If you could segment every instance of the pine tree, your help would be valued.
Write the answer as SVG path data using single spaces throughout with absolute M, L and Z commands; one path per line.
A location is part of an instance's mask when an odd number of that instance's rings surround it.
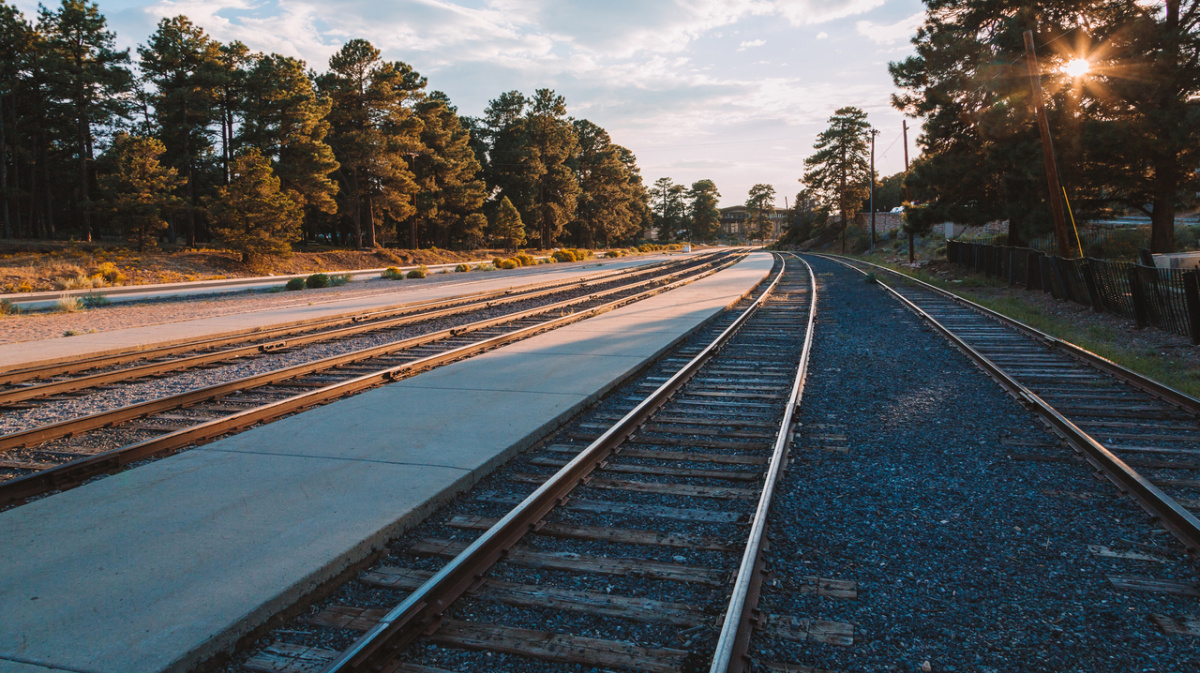
M 198 185 L 203 167 L 200 160 L 212 151 L 211 125 L 218 115 L 215 94 L 219 86 L 222 67 L 220 45 L 184 16 L 162 19 L 146 45 L 139 47 L 140 65 L 145 77 L 155 88 L 151 97 L 160 137 L 167 149 L 166 159 L 184 177 L 187 202 L 187 244 L 194 247 L 197 238 L 195 217 L 199 207 L 201 194 Z
M 222 184 L 229 184 L 229 167 L 237 147 L 234 137 L 239 115 L 245 104 L 251 101 L 245 97 L 247 69 L 253 59 L 246 45 L 237 40 L 228 44 L 219 46 L 219 52 L 214 72 L 216 87 L 214 94 L 215 111 L 221 131 L 221 150 Z
M 869 169 L 867 133 L 869 129 L 865 112 L 855 107 L 842 107 L 829 120 L 829 127 L 819 135 L 814 145 L 816 152 L 804 161 L 806 169 L 802 181 L 814 196 L 839 211 L 842 251 L 845 252 L 846 242 L 845 234 L 848 220 L 855 216 L 863 200 L 869 193 L 870 173 Z
M 159 160 L 166 150 L 164 145 L 157 139 L 120 134 L 116 137 L 112 146 L 101 159 L 105 170 L 98 178 L 111 210 L 122 227 L 125 238 L 136 246 L 139 252 L 155 246 L 157 238 L 167 227 L 163 212 L 179 205 L 179 199 L 172 194 L 182 184 L 175 169 L 161 164 Z
M 640 201 L 641 195 L 632 181 L 624 156 L 628 150 L 612 143 L 609 134 L 602 128 L 587 120 L 575 120 L 574 125 L 580 151 L 573 161 L 581 193 L 577 196 L 575 238 L 586 247 L 592 247 L 595 240 L 602 240 L 605 246 L 610 246 L 613 240 L 629 238 L 641 225 Z
M 376 243 L 375 214 L 398 224 L 413 216 L 412 196 L 418 189 L 406 158 L 419 154 L 421 123 L 412 106 L 421 99 L 426 80 L 404 62 L 382 62 L 379 50 L 365 40 L 350 40 L 329 60 L 330 71 L 317 79 L 319 91 L 332 101 L 329 142 L 340 165 L 336 173 L 340 189 L 341 213 L 349 217 L 354 229 L 357 244 L 361 247 L 374 247 Z
M 19 206 L 21 202 L 17 197 L 10 181 L 10 164 L 15 168 L 22 157 L 16 152 L 18 129 L 16 124 L 18 101 L 24 102 L 22 97 L 26 68 L 34 42 L 34 32 L 19 10 L 7 4 L 0 3 L 0 216 L 2 220 L 2 233 L 4 238 L 12 238 L 16 236 L 18 228 L 16 224 L 20 217 Z
M 720 222 L 720 213 L 718 206 L 720 195 L 714 182 L 708 179 L 704 179 L 693 183 L 688 193 L 688 228 L 691 239 L 697 241 L 709 241 L 714 239 L 719 232 Z
M 450 248 L 452 239 L 461 239 L 466 228 L 465 217 L 479 210 L 485 200 L 485 184 L 479 176 L 481 168 L 470 145 L 470 134 L 443 92 L 434 91 L 415 107 L 417 115 L 422 122 L 420 138 L 422 149 L 412 160 L 412 167 L 419 190 L 415 197 L 416 214 L 410 220 L 410 241 L 413 248 L 418 247 L 417 232 L 418 221 L 424 223 L 429 242 Z
M 77 167 L 77 210 L 82 219 L 84 238 L 90 242 L 94 236 L 92 216 L 91 189 L 92 178 L 90 167 L 94 160 L 94 130 L 95 125 L 108 126 L 126 115 L 127 106 L 125 96 L 132 88 L 132 77 L 126 65 L 129 61 L 128 51 L 115 50 L 115 34 L 107 30 L 107 23 L 96 4 L 80 0 L 63 0 L 56 12 L 40 6 L 39 28 L 45 36 L 46 69 L 50 74 L 48 84 L 54 113 L 73 129 L 71 145 Z
M 320 213 L 329 214 L 336 212 L 337 184 L 330 175 L 340 167 L 326 141 L 330 126 L 327 118 L 331 108 L 331 100 L 318 97 L 302 60 L 272 54 L 257 58 L 246 75 L 245 86 L 244 120 L 237 138 L 238 143 L 257 148 L 272 161 L 275 173 L 280 179 L 282 189 L 305 211 L 310 222 Z
M 754 185 L 749 191 L 747 200 L 745 204 L 746 209 L 747 225 L 753 236 L 764 241 L 774 233 L 774 227 L 770 216 L 774 213 L 775 189 L 772 185 L 759 183 Z
M 256 148 L 245 148 L 235 157 L 230 184 L 220 188 L 208 210 L 214 233 L 219 240 L 242 254 L 242 261 L 248 263 L 260 258 L 290 254 L 290 244 L 299 240 L 302 216 L 301 209 L 287 194 L 281 191 L 279 178 L 274 175 L 269 160 Z
M 681 185 L 675 184 L 671 178 L 665 177 L 657 180 L 649 191 L 649 203 L 654 215 L 654 226 L 658 234 L 658 238 L 665 240 L 673 239 L 678 231 L 686 226 L 686 204 L 684 200 L 685 188 Z
M 503 197 L 500 202 L 496 213 L 493 229 L 494 238 L 501 243 L 508 249 L 515 250 L 525 243 L 526 237 L 525 229 L 519 212 L 507 197 Z

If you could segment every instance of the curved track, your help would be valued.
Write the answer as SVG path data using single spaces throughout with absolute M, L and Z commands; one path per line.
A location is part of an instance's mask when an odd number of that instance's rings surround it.
M 738 670 L 753 611 L 772 493 L 786 460 L 806 370 L 815 303 L 812 272 L 804 262 L 791 257 L 743 310 L 708 329 L 708 336 L 677 348 L 645 375 L 634 380 L 472 491 L 461 503 L 406 537 L 404 551 L 362 575 L 345 593 L 369 591 L 373 602 L 329 602 L 305 620 L 347 644 L 341 651 L 287 642 L 273 642 L 244 663 L 245 671 L 438 671 L 442 665 L 461 670 L 572 670 L 572 665 L 657 671 Z M 520 488 L 520 483 L 537 487 L 528 496 L 497 495 L 495 489 Z M 383 607 L 384 596 L 396 596 L 396 607 Z M 733 614 L 722 631 L 719 616 Z
M 1194 513 L 1200 509 L 1200 401 L 1138 374 L 1079 347 L 1046 334 L 924 282 L 874 264 L 832 256 L 822 256 L 864 272 L 880 272 L 897 281 L 883 286 L 963 351 L 1019 401 L 1034 412 L 1120 490 L 1129 495 L 1194 553 L 1200 550 L 1200 521 Z
M 723 255 L 647 271 L 623 273 L 605 283 L 590 279 L 564 287 L 560 284 L 501 300 L 484 300 L 413 317 L 387 318 L 383 323 L 423 321 L 430 326 L 422 333 L 347 352 L 247 376 L 235 377 L 214 384 L 0 436 L 0 468 L 6 468 L 11 478 L 0 484 L 0 505 L 9 504 L 53 490 L 75 485 L 88 478 L 146 458 L 185 447 L 392 381 L 636 301 L 699 279 L 733 263 L 734 257 Z M 550 298 L 518 310 L 440 329 L 434 320 L 450 312 L 455 314 L 492 309 L 496 305 L 532 299 Z M 553 302 L 554 294 L 570 290 L 574 296 Z M 359 327 L 333 329 L 334 334 Z M 379 326 L 362 326 L 367 329 L 386 329 Z

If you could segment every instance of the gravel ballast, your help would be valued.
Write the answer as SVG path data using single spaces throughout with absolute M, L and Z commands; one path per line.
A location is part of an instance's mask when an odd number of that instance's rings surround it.
M 1118 590 L 1109 577 L 1138 576 L 1195 584 L 1196 568 L 1178 543 L 1107 482 L 1099 479 L 1045 428 L 959 352 L 862 275 L 830 261 L 808 257 L 818 275 L 821 295 L 814 349 L 792 461 L 772 510 L 770 565 L 774 574 L 759 606 L 768 614 L 849 622 L 855 625 L 855 643 L 849 647 L 780 641 L 756 635 L 751 650 L 757 662 L 782 661 L 841 671 L 1197 671 L 1200 647 L 1194 637 L 1163 634 L 1151 615 L 1186 616 L 1200 611 L 1195 597 Z M 793 578 L 810 575 L 858 582 L 858 600 L 839 600 L 784 591 Z M 1099 547 L 1158 558 L 1153 561 L 1106 557 L 1094 552 Z M 830 435 L 840 435 L 845 452 L 830 449 Z

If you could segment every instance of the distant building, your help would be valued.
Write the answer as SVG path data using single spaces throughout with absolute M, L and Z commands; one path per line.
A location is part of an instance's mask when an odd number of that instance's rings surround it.
M 720 223 L 721 233 L 726 236 L 732 236 L 748 238 L 752 233 L 747 223 L 747 210 L 744 204 L 720 209 Z M 780 236 L 787 225 L 790 211 L 785 209 L 777 209 L 767 214 L 773 225 L 773 231 L 772 235 L 776 237 Z

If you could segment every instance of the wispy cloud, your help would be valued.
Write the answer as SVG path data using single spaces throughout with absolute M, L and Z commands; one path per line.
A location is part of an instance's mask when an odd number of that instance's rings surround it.
M 741 52 L 749 48 L 758 47 L 762 46 L 766 44 L 765 40 L 757 39 L 759 40 L 742 41 L 739 45 L 737 51 Z
M 909 40 L 923 23 L 925 16 L 924 12 L 917 12 L 898 21 L 888 24 L 881 24 L 865 20 L 856 21 L 856 32 L 879 44 L 892 44 Z

